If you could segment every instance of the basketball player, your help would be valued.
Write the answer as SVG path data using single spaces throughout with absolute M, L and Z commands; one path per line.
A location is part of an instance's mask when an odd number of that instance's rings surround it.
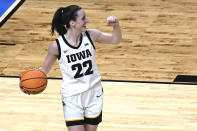
M 86 24 L 89 22 L 84 11 L 82 8 L 76 5 L 71 5 L 71 6 L 59 8 L 55 13 L 52 22 L 51 33 L 54 34 L 55 30 L 59 35 L 58 39 L 57 39 L 51 43 L 48 49 L 48 54 L 43 64 L 39 69 L 47 74 L 57 59 L 59 60 L 59 64 L 63 79 L 61 91 L 63 107 L 65 121 L 69 131 L 96 131 L 98 125 L 102 120 L 103 93 L 101 82 L 101 77 L 98 71 L 95 60 L 95 47 L 93 43 L 96 42 L 114 44 L 119 44 L 122 38 L 121 30 L 119 24 L 118 18 L 114 16 L 107 17 L 107 24 L 113 27 L 113 31 L 112 34 L 104 33 L 96 29 L 87 29 Z

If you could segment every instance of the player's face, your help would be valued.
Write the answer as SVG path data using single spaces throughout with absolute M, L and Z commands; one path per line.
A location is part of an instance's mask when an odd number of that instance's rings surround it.
M 86 29 L 86 25 L 88 22 L 88 18 L 87 20 L 86 15 L 83 9 L 80 10 L 76 13 L 78 14 L 77 18 L 75 22 L 75 28 L 79 30 L 80 31 L 84 32 Z

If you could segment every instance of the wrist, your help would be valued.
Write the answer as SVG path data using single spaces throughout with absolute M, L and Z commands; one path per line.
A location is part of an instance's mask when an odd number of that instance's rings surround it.
M 114 23 L 113 27 L 114 29 L 119 28 L 120 28 L 119 21 L 118 23 Z

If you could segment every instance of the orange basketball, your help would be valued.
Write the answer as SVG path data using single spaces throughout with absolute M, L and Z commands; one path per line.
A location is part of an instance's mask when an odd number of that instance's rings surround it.
M 45 90 L 45 89 L 47 85 L 47 78 L 46 74 L 42 71 L 37 69 L 30 69 L 32 70 L 28 70 L 21 75 L 20 79 L 21 87 L 23 90 L 23 91 L 28 93 L 29 94 L 38 94 Z

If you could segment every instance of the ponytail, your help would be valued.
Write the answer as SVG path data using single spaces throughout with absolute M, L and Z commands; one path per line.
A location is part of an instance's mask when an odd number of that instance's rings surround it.
M 63 35 L 67 33 L 67 29 L 70 28 L 70 24 L 68 23 L 72 20 L 75 21 L 77 17 L 77 11 L 81 9 L 82 8 L 76 5 L 71 5 L 67 7 L 64 7 L 66 8 L 61 7 L 55 12 L 52 22 L 51 28 L 51 32 L 52 36 L 54 33 L 54 31 L 58 31 L 56 32 L 60 35 Z
M 59 35 L 62 35 L 66 33 L 67 31 L 62 20 L 63 12 L 64 8 L 62 7 L 60 7 L 56 12 L 54 15 L 52 22 L 51 30 L 51 34 L 53 35 L 55 30 L 57 31 Z

